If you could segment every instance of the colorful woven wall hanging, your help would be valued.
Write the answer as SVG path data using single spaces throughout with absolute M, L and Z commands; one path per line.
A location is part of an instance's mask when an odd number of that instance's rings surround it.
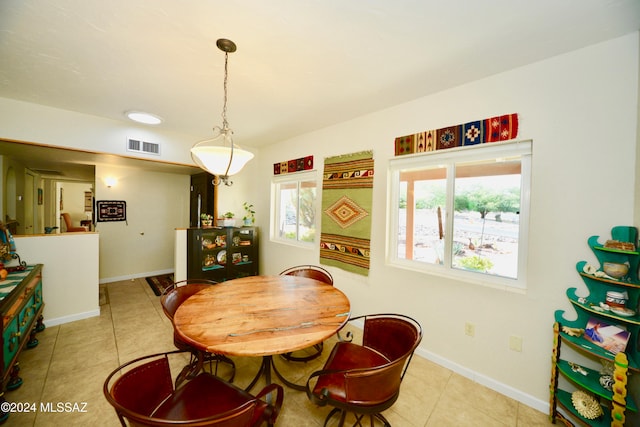
M 325 158 L 324 167 L 322 197 L 322 211 L 320 249 L 320 264 L 335 266 L 344 270 L 367 276 L 369 271 L 370 263 L 370 242 L 374 163 L 372 150 L 327 158 Z
M 97 222 L 126 221 L 126 201 L 104 201 L 97 201 L 96 206 Z
M 274 175 L 278 175 L 283 174 L 297 172 L 305 170 L 309 170 L 313 169 L 313 156 L 308 156 L 296 159 L 278 163 L 274 163 Z
M 482 120 L 473 121 L 460 125 L 441 128 L 395 138 L 395 152 L 396 156 L 464 146 L 470 146 L 485 143 L 505 141 L 516 138 L 518 134 L 518 115 L 515 113 Z

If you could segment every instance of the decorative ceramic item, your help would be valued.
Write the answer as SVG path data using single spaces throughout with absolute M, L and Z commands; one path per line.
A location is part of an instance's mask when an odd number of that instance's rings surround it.
M 603 262 L 603 269 L 606 274 L 616 279 L 619 279 L 627 275 L 629 268 L 629 264 L 624 263 Z
M 231 227 L 235 226 L 235 221 L 234 217 L 235 215 L 233 212 L 229 211 L 224 214 L 222 220 L 221 218 L 222 226 L 227 227 Z
M 607 359 L 601 359 L 600 362 L 602 365 L 602 367 L 599 372 L 602 375 L 613 375 L 614 369 L 615 369 L 613 361 L 611 361 Z
M 214 265 L 215 263 L 215 258 L 211 255 L 207 255 L 204 260 L 203 262 L 203 266 L 206 267 L 210 267 Z
M 221 250 L 217 255 L 217 260 L 220 265 L 225 265 L 226 263 L 226 250 Z
M 583 268 L 583 272 L 587 274 L 593 275 L 597 272 L 597 268 L 592 265 L 588 264 L 585 264 Z
M 620 316 L 625 317 L 632 317 L 636 315 L 636 311 L 625 307 L 611 307 L 611 312 Z
M 578 337 L 582 336 L 584 332 L 584 329 L 578 328 L 573 328 L 565 326 L 563 326 L 562 329 L 563 332 L 571 336 Z
M 574 372 L 582 374 L 583 376 L 587 376 L 588 374 L 586 370 L 581 366 L 575 363 L 571 362 L 569 362 L 569 364 L 571 368 Z
M 607 290 L 605 299 L 607 304 L 611 308 L 616 307 L 620 308 L 624 308 L 628 299 L 628 294 L 626 291 L 624 292 L 608 291 Z
M 599 382 L 602 387 L 609 391 L 612 391 L 612 389 L 614 382 L 612 375 L 603 375 L 599 377 Z
M 254 224 L 255 222 L 255 211 L 253 205 L 248 203 L 249 202 L 243 202 L 243 207 L 245 211 L 245 215 L 243 218 L 243 222 L 244 226 L 250 226 Z
M 213 221 L 213 217 L 211 215 L 204 213 L 202 213 L 200 217 L 201 219 L 201 226 L 204 227 L 208 227 L 212 226 Z
M 602 409 L 597 400 L 591 395 L 587 393 L 582 390 L 578 390 L 572 393 L 572 402 L 574 407 L 579 414 L 583 417 L 587 419 L 592 420 L 597 418 L 603 415 Z

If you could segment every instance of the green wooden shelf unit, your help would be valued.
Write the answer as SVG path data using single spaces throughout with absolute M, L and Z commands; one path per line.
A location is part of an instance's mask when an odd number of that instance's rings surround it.
M 611 231 L 611 239 L 604 244 L 600 242 L 599 236 L 591 236 L 587 241 L 600 266 L 590 267 L 586 261 L 576 263 L 576 269 L 588 290 L 588 295 L 579 297 L 577 288 L 567 288 L 566 295 L 576 312 L 567 316 L 573 320 L 568 320 L 564 310 L 555 310 L 554 337 L 550 391 L 550 420 L 554 423 L 558 420 L 569 426 L 575 425 L 620 427 L 634 425 L 640 418 L 634 396 L 639 388 L 630 386 L 627 381 L 637 381 L 640 370 L 640 283 L 638 275 L 640 256 L 638 249 L 638 231 L 634 226 L 616 226 Z M 623 351 L 586 338 L 585 333 L 590 322 L 598 325 L 612 326 L 620 330 L 628 331 L 629 339 Z M 598 402 L 603 414 L 593 420 L 583 417 L 573 404 L 572 395 L 579 390 L 586 392 Z M 594 366 L 603 361 L 610 361 L 615 368 L 611 390 L 600 384 L 601 371 L 585 365 L 590 361 Z M 604 262 L 628 264 L 630 269 L 626 275 L 618 279 L 602 274 Z M 625 293 L 628 297 L 622 315 L 619 310 L 611 311 L 606 302 L 607 292 Z M 563 343 L 573 350 L 561 356 Z M 560 377 L 564 377 L 566 390 L 558 386 Z M 626 250 L 608 245 L 623 242 Z M 581 360 L 581 366 L 568 359 L 572 357 Z

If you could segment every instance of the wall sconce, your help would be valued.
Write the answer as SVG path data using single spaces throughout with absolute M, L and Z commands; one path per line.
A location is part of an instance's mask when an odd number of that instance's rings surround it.
M 105 184 L 109 189 L 117 184 L 117 179 L 113 177 L 106 177 L 104 180 Z

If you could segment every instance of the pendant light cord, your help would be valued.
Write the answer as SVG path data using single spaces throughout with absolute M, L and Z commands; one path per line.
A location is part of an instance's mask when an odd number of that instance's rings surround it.
M 225 136 L 228 135 L 231 142 L 231 149 L 229 162 L 225 173 L 224 177 L 225 184 L 227 181 L 228 173 L 230 169 L 233 159 L 234 145 L 233 140 L 231 136 L 232 132 L 229 128 L 227 118 L 227 103 L 228 81 L 228 52 L 225 51 L 225 56 L 224 79 L 223 86 L 224 90 L 223 107 L 222 113 L 223 125 L 223 133 Z

